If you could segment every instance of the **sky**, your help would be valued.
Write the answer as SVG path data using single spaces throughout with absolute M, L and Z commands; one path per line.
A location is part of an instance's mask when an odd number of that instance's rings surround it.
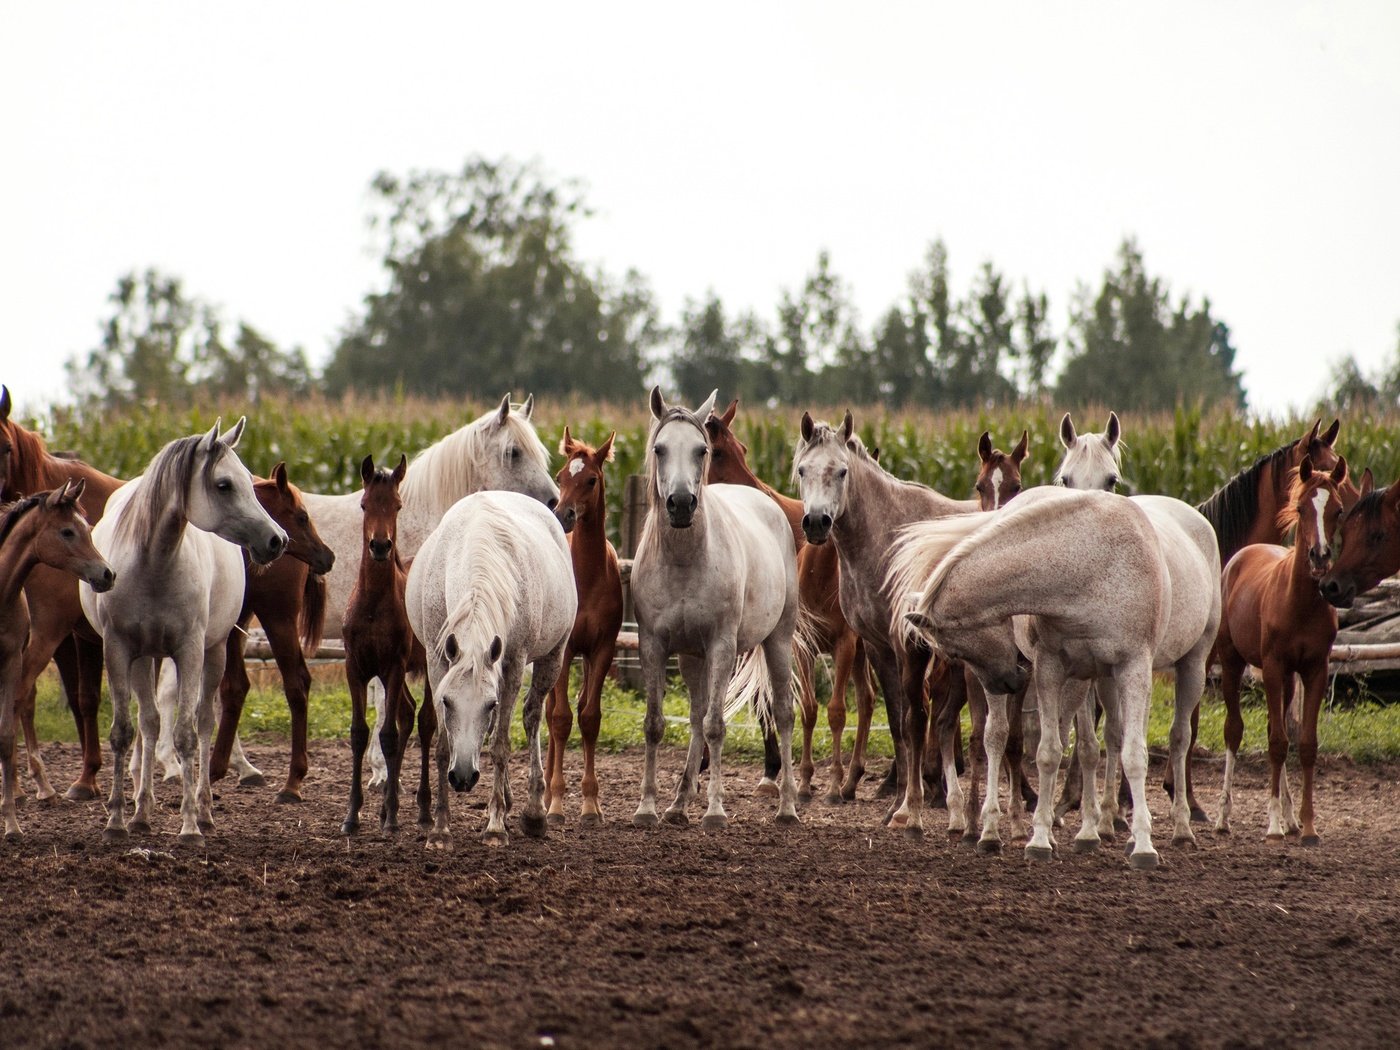
M 366 221 L 375 172 L 457 168 L 472 154 L 537 161 L 552 177 L 581 179 L 596 214 L 577 230 L 578 255 L 616 276 L 633 266 L 649 278 L 667 320 L 712 288 L 728 307 L 772 316 L 782 289 L 798 287 L 826 248 L 868 327 L 899 298 L 933 238 L 946 241 L 956 290 L 964 290 L 983 261 L 1051 298 L 1057 331 L 1066 328 L 1073 289 L 1099 283 L 1125 235 L 1136 237 L 1148 267 L 1178 295 L 1210 296 L 1213 312 L 1230 325 L 1252 408 L 1275 415 L 1312 404 L 1325 390 L 1331 365 L 1348 353 L 1375 369 L 1395 354 L 1400 300 L 1400 3 L 760 3 L 656 4 L 80 3 L 0 1 L 0 315 L 0 380 L 31 410 L 66 396 L 64 361 L 95 346 L 119 275 L 152 266 L 183 279 L 187 291 L 321 363 L 383 275 Z

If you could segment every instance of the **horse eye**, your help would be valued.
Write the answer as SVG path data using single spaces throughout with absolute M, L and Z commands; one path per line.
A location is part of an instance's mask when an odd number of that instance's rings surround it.
M 309 524 L 309 515 L 305 512 L 299 512 L 296 517 L 297 524 L 304 525 Z
M 837 479 L 843 479 L 847 477 L 848 472 L 848 468 L 841 468 L 837 474 Z
M 1022 487 L 1020 483 L 1012 483 L 1009 488 L 1010 492 L 1014 493 L 1018 493 Z
M 588 487 L 591 488 L 596 487 L 597 481 L 598 480 L 596 476 L 590 476 L 588 480 Z
M 70 527 L 64 527 L 60 532 L 61 537 L 66 540 L 71 540 L 77 537 L 76 531 Z
M 722 450 L 715 449 L 712 454 L 714 459 L 718 459 L 722 457 L 723 453 Z
M 799 478 L 805 477 L 805 467 L 799 467 L 797 471 Z
M 510 450 L 510 457 L 513 461 L 519 459 L 520 455 L 520 449 L 517 447 L 512 447 Z
M 1072 487 L 1068 478 L 1063 476 L 1055 479 L 1055 483 L 1063 487 Z
M 702 447 L 695 449 L 694 456 L 697 459 L 703 459 L 708 452 L 708 448 Z
M 1115 475 L 1111 475 L 1107 481 L 1108 488 L 1113 488 L 1117 486 L 1119 482 L 1119 478 Z
M 663 458 L 666 450 L 662 447 L 658 445 L 654 449 L 654 453 L 657 458 Z
M 222 479 L 217 482 L 217 490 L 223 493 L 228 493 L 233 489 L 233 485 L 231 481 L 227 479 Z

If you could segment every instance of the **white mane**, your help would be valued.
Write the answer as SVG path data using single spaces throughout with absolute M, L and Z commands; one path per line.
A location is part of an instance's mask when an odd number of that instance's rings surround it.
M 434 643 L 435 651 L 446 661 L 445 646 L 447 637 L 454 634 L 468 670 L 476 672 L 494 637 L 507 637 L 516 612 L 518 584 L 517 568 L 512 555 L 515 535 L 509 521 L 495 515 L 476 519 L 463 539 L 463 548 L 470 553 L 467 588 L 460 601 L 449 611 Z
M 482 488 L 478 475 L 491 453 L 490 442 L 498 409 L 493 409 L 474 421 L 447 435 L 417 455 L 409 464 L 401 489 L 405 502 L 424 503 L 435 517 L 440 517 L 459 499 Z M 525 454 L 547 472 L 550 464 L 549 453 L 524 413 L 523 406 L 513 406 L 503 424 Z M 504 456 L 510 443 L 502 443 L 500 455 Z

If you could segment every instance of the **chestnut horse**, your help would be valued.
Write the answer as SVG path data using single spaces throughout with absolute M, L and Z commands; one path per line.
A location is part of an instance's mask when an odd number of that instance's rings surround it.
M 1400 484 L 1375 491 L 1369 467 L 1363 474 L 1357 502 L 1343 514 L 1337 541 L 1341 553 L 1331 570 L 1322 578 L 1320 592 L 1333 605 L 1340 608 L 1350 608 L 1358 594 L 1366 591 L 1400 571 Z
M 18 712 L 24 730 L 30 770 L 36 782 L 36 798 L 47 799 L 55 795 L 40 755 L 34 725 L 35 682 L 51 660 L 56 660 L 65 694 L 76 723 L 83 754 L 83 769 L 65 794 L 70 800 L 85 801 L 98 798 L 96 775 L 101 766 L 101 741 L 96 729 L 103 662 L 102 644 L 83 618 L 77 581 L 72 575 L 41 564 L 30 573 L 24 589 L 30 617 L 29 641 L 25 651 L 16 692 Z M 6 498 L 59 488 L 70 479 L 85 482 L 79 505 L 85 520 L 94 526 L 102 517 L 108 498 L 123 482 L 77 459 L 50 454 L 40 436 L 11 420 L 9 390 L 0 387 L 0 445 L 10 448 L 5 494 Z
M 380 817 L 381 833 L 392 834 L 398 831 L 399 778 L 406 741 L 412 729 L 415 705 L 406 685 L 407 675 L 426 673 L 426 653 L 409 624 L 404 598 L 407 574 L 397 544 L 397 518 L 402 505 L 399 490 L 408 466 L 405 455 L 393 471 L 375 467 L 370 455 L 361 463 L 363 523 L 363 539 L 358 574 L 341 624 L 347 682 L 352 702 L 351 739 L 353 760 L 348 812 L 341 831 L 345 836 L 357 833 L 363 797 L 363 759 L 370 739 L 366 715 L 367 684 L 376 677 L 385 685 L 386 712 L 377 729 L 388 768 Z M 429 750 L 437 725 L 429 686 L 418 722 L 422 760 L 418 797 L 420 826 L 432 825 Z
M 21 589 L 34 569 L 41 564 L 83 580 L 98 592 L 110 591 L 116 576 L 92 543 L 90 530 L 79 509 L 84 481 L 65 482 L 57 491 L 38 493 L 7 507 L 0 518 L 0 787 L 3 791 L 3 815 L 6 839 L 21 835 L 16 813 L 15 724 L 16 692 L 31 618 Z
M 793 533 L 798 562 L 799 599 L 810 622 L 812 649 L 800 648 L 796 655 L 803 726 L 803 746 L 799 768 L 798 797 L 802 802 L 811 800 L 813 775 L 812 740 L 817 718 L 814 657 L 819 652 L 831 653 L 834 665 L 832 691 L 827 706 L 827 719 L 832 738 L 832 774 L 826 802 L 835 803 L 855 799 L 856 787 L 864 773 L 868 737 L 875 697 L 864 645 L 841 611 L 839 596 L 839 562 L 835 546 L 808 544 L 802 530 L 803 502 L 781 494 L 758 478 L 747 465 L 747 448 L 731 430 L 738 405 L 736 398 L 722 414 L 710 414 L 704 423 L 711 445 L 711 459 L 707 480 L 711 484 L 736 484 L 757 488 L 772 498 L 783 512 Z M 846 688 L 853 678 L 859 715 L 849 771 L 843 774 L 842 738 L 846 720 Z M 761 793 L 776 794 L 773 778 L 777 771 L 775 740 L 770 727 L 765 733 L 766 767 Z
M 615 431 L 596 449 L 573 439 L 567 425 L 559 448 L 566 461 L 556 476 L 560 493 L 555 515 L 568 537 L 578 606 L 559 677 L 545 704 L 549 731 L 544 800 L 549 824 L 563 824 L 564 752 L 573 726 L 568 697 L 570 669 L 574 656 L 582 656 L 583 672 L 577 704 L 579 725 L 585 751 L 580 822 L 593 825 L 602 821 L 594 763 L 596 744 L 601 722 L 601 691 L 613 657 L 623 618 L 622 586 L 616 552 L 606 537 L 606 509 L 604 464 L 612 459 Z
M 1271 779 L 1267 837 L 1276 840 L 1301 831 L 1303 845 L 1319 845 L 1314 820 L 1314 780 L 1319 709 L 1326 692 L 1329 654 L 1338 629 L 1337 613 L 1320 594 L 1318 582 L 1331 567 L 1331 536 L 1343 507 L 1339 487 L 1348 473 L 1345 459 L 1340 457 L 1329 474 L 1315 469 L 1310 458 L 1304 455 L 1278 523 L 1281 529 L 1297 528 L 1292 550 L 1269 543 L 1245 546 L 1227 563 L 1222 576 L 1223 613 L 1216 645 L 1222 668 L 1222 686 L 1227 712 L 1224 731 L 1227 754 L 1217 833 L 1228 833 L 1235 763 L 1244 728 L 1240 710 L 1240 682 L 1247 663 L 1261 667 L 1268 704 L 1268 732 Z M 1285 765 L 1289 745 L 1286 714 L 1294 695 L 1294 675 L 1301 676 L 1304 693 L 1297 747 L 1302 771 L 1302 805 L 1300 815 L 1293 812 Z

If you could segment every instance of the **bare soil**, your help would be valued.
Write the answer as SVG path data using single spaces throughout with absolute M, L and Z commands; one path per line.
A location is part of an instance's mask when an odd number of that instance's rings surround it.
M 0 849 L 0 1046 L 485 1046 L 846 1047 L 942 1045 L 1391 1046 L 1400 1027 L 1400 863 L 1397 770 L 1328 762 L 1321 772 L 1320 849 L 1264 842 L 1264 771 L 1245 769 L 1233 838 L 1202 831 L 1198 850 L 1171 849 L 1158 767 L 1151 792 L 1163 868 L 1131 872 L 1117 847 L 1031 866 L 1016 845 L 992 859 L 935 835 L 917 843 L 882 828 L 872 780 L 854 805 L 809 804 L 798 828 L 775 827 L 772 800 L 755 797 L 756 767 L 728 768 L 729 829 L 716 834 L 690 828 L 633 829 L 641 755 L 601 756 L 605 826 L 577 827 L 578 755 L 570 753 L 571 823 L 538 842 L 517 833 L 503 850 L 482 845 L 484 790 L 453 798 L 455 850 L 428 854 L 406 805 L 407 829 L 391 842 L 372 829 L 349 841 L 339 835 L 348 778 L 348 746 L 317 743 L 303 805 L 276 805 L 275 789 L 216 785 L 216 828 L 203 851 L 178 847 L 175 782 L 157 789 L 165 812 L 158 834 L 115 847 L 101 842 L 102 803 L 24 804 L 25 837 Z M 76 747 L 58 744 L 45 753 L 57 784 L 76 772 Z M 273 781 L 284 771 L 285 748 L 276 744 L 249 750 Z M 662 792 L 673 790 L 682 755 L 663 752 Z M 1206 761 L 1198 779 L 1212 809 L 1220 770 Z M 523 755 L 514 762 L 517 806 L 523 797 Z

